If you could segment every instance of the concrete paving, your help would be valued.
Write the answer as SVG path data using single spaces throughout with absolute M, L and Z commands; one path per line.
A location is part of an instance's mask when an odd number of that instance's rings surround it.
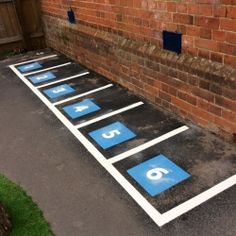
M 35 52 L 24 56 L 19 56 L 0 62 L 0 154 L 0 173 L 4 174 L 12 180 L 22 185 L 43 211 L 46 218 L 50 223 L 56 235 L 84 236 L 103 235 L 182 235 L 236 235 L 236 187 L 234 186 L 162 227 L 158 227 L 106 171 L 96 161 L 88 152 L 41 102 L 6 65 L 35 56 Z M 158 196 L 153 204 L 162 212 L 188 199 L 201 191 L 230 176 L 235 172 L 235 148 L 212 135 L 192 125 L 192 129 L 185 134 L 138 154 L 136 158 L 129 158 L 124 162 L 115 164 L 119 170 L 124 172 L 130 166 L 138 163 L 157 153 L 162 153 L 171 157 L 185 169 L 190 170 L 194 177 L 186 184 Z M 142 114 L 143 110 L 131 111 L 124 117 L 122 121 L 129 123 L 133 130 L 143 135 L 142 140 L 149 137 L 150 130 L 154 130 L 158 119 L 166 122 L 165 130 L 156 129 L 156 135 L 174 128 L 183 122 L 172 117 L 168 118 L 166 113 L 162 113 L 150 104 L 146 104 L 149 108 L 150 114 L 160 114 L 148 119 L 137 118 L 132 120 L 133 115 Z M 124 151 L 134 144 L 131 139 L 122 149 L 114 148 L 113 153 L 118 154 Z M 147 125 L 146 129 L 136 129 L 136 123 L 143 122 Z M 109 98 L 109 92 L 106 96 L 106 111 L 110 111 Z M 93 125 L 82 130 L 85 134 L 94 128 Z M 103 127 L 107 121 L 100 121 L 95 127 Z M 102 103 L 102 97 L 96 96 L 95 100 Z M 129 99 L 136 101 L 132 94 L 128 94 Z M 112 151 L 104 151 L 109 158 Z M 121 103 L 127 104 L 127 99 L 121 99 Z M 116 93 L 122 93 L 118 85 Z M 181 198 L 175 195 L 181 190 Z M 120 115 L 113 118 L 114 120 L 121 119 Z M 103 80 L 99 80 L 101 85 L 105 84 Z M 116 100 L 115 106 L 119 106 Z M 199 151 L 202 151 L 199 159 Z

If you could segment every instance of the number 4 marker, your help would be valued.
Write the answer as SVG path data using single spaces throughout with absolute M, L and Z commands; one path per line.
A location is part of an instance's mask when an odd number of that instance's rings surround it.
M 70 117 L 70 118 L 74 119 L 79 118 L 83 116 L 87 115 L 96 111 L 99 111 L 101 108 L 89 99 L 86 99 L 81 102 L 75 103 L 74 104 L 63 107 L 63 109 Z

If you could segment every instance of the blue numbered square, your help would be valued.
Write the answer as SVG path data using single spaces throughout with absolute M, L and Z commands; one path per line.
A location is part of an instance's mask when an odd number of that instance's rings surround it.
M 35 63 L 32 63 L 24 65 L 17 67 L 18 70 L 21 70 L 19 71 L 23 73 L 27 72 L 37 69 L 42 68 L 42 65 L 37 62 L 33 62 Z
M 135 180 L 137 182 L 153 197 L 168 189 L 177 184 L 190 177 L 190 175 L 178 166 L 173 162 L 163 155 L 159 155 L 155 157 L 136 166 L 131 168 L 127 171 Z
M 114 146 L 124 142 L 133 138 L 137 135 L 133 133 L 133 132 L 120 122 L 116 122 L 109 125 L 94 131 L 90 132 L 89 135 L 91 137 L 104 149 L 107 149 Z
M 29 79 L 33 84 L 37 84 L 45 81 L 51 80 L 56 78 L 56 76 L 51 72 L 45 72 L 47 73 L 42 73 L 34 76 L 30 76 Z
M 66 106 L 62 109 L 73 119 L 75 119 L 86 115 L 99 110 L 102 109 L 94 103 L 89 99 L 86 99 L 81 102 L 76 103 L 71 105 Z
M 64 84 L 59 86 L 58 86 L 48 89 L 43 90 L 43 93 L 47 95 L 48 97 L 52 99 L 55 98 L 69 94 L 75 92 L 76 90 L 69 86 L 70 85 Z

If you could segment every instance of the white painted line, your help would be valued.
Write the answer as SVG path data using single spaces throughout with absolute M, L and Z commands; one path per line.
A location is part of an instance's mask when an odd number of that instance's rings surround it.
M 76 74 L 76 75 L 65 78 L 58 80 L 45 84 L 35 87 L 38 89 L 49 86 L 55 84 L 66 81 L 79 77 L 89 74 L 89 71 L 85 72 L 79 74 Z
M 128 157 L 144 150 L 163 141 L 180 133 L 189 129 L 188 127 L 184 125 L 163 135 L 162 135 L 159 137 L 149 141 L 141 145 L 127 151 L 111 158 L 108 161 L 112 164 L 113 164 L 124 159 Z
M 102 120 L 110 117 L 124 112 L 137 107 L 144 104 L 143 102 L 138 102 L 133 104 L 122 108 L 109 113 L 103 115 L 98 117 L 85 122 L 81 124 L 75 126 L 77 129 L 87 126 L 91 124 Z
M 9 66 L 21 80 L 27 85 L 56 116 L 71 132 L 85 147 L 91 154 L 114 178 L 130 195 L 140 206 L 151 218 L 158 226 L 162 226 L 172 220 L 183 214 L 206 201 L 223 191 L 231 187 L 236 184 L 236 174 L 227 179 L 221 182 L 209 189 L 192 198 L 185 202 L 162 214 L 155 209 L 144 197 L 135 187 L 131 185 L 128 181 L 99 151 L 67 118 L 48 100 L 42 94 L 42 93 L 29 82 L 14 66 Z
M 50 55 L 46 56 L 33 59 L 27 61 L 19 62 L 21 63 L 12 64 L 12 66 L 17 66 L 30 63 L 33 62 L 47 59 L 52 58 L 58 56 L 57 54 L 52 54 L 54 55 Z
M 98 88 L 94 89 L 78 95 L 71 97 L 68 98 L 54 103 L 53 105 L 59 105 L 66 102 L 82 97 L 88 95 L 98 92 L 113 86 L 113 84 L 108 84 L 108 85 Z
M 161 225 L 162 221 L 161 214 L 143 197 L 135 187 L 131 185 L 128 181 L 114 166 L 110 164 L 107 160 L 91 142 L 65 117 L 50 101 L 46 99 L 42 93 L 36 88 L 20 73 L 18 71 L 14 66 L 9 66 L 16 74 L 41 100 L 55 115 L 71 132 L 85 147 L 91 154 L 114 178 L 130 195 L 140 206 L 153 220 L 157 225 Z
M 217 184 L 211 188 L 203 192 L 192 198 L 181 204 L 162 214 L 162 222 L 161 226 L 167 223 L 185 213 L 191 210 L 201 204 L 220 193 L 236 184 L 236 175 L 233 175 L 227 179 Z
M 43 69 L 34 71 L 27 73 L 23 73 L 24 76 L 27 76 L 39 73 L 50 70 L 61 67 L 66 66 L 72 64 L 72 62 L 69 62 L 62 64 L 51 67 L 50 67 Z

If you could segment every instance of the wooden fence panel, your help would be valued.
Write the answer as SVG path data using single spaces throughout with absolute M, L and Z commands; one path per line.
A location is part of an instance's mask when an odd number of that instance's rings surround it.
M 18 18 L 17 17 L 16 10 L 13 1 L 11 0 L 5 1 L 7 0 L 0 0 L 0 44 L 5 44 L 20 41 L 24 38 L 22 38 L 21 30 Z
M 41 20 L 40 9 L 40 0 L 0 0 L 0 52 L 17 49 L 26 49 L 31 50 L 45 47 L 45 45 Z

